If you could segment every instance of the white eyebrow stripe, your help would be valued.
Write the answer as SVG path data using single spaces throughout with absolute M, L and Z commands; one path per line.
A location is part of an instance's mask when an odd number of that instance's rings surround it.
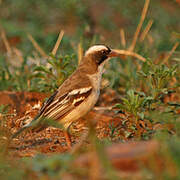
M 86 51 L 85 55 L 90 54 L 95 51 L 108 50 L 108 48 L 106 46 L 102 45 L 96 45 L 91 47 Z
M 76 89 L 70 92 L 69 95 L 73 95 L 85 93 L 89 91 L 91 88 L 92 90 L 92 87 L 88 87 L 86 88 Z

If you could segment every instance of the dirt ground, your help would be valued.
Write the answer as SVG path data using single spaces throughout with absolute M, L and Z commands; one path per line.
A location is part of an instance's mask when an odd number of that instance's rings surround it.
M 93 121 L 97 137 L 102 140 L 107 139 L 114 143 L 106 149 L 108 156 L 115 167 L 121 171 L 136 172 L 140 169 L 139 160 L 148 168 L 152 160 L 152 157 L 156 159 L 156 163 L 158 163 L 158 169 L 164 167 L 163 158 L 158 155 L 160 144 L 156 141 L 151 140 L 135 142 L 132 140 L 138 140 L 139 137 L 149 129 L 153 130 L 155 128 L 163 128 L 161 124 L 154 126 L 147 121 L 139 121 L 139 123 L 136 130 L 132 130 L 133 117 L 127 113 L 112 108 L 115 103 L 120 102 L 120 99 L 114 90 L 109 90 L 102 94 L 97 105 L 89 114 L 72 125 L 71 132 L 71 139 L 73 147 L 78 144 L 83 134 L 87 132 L 87 121 Z M 18 157 L 32 157 L 39 153 L 47 154 L 48 155 L 67 152 L 70 152 L 66 143 L 63 130 L 53 127 L 49 127 L 37 133 L 29 131 L 23 133 L 9 143 L 9 147 L 12 151 L 11 155 Z M 30 92 L 9 92 L 5 91 L 0 93 L 0 104 L 9 104 L 8 113 L 4 118 L 6 119 L 6 125 L 9 130 L 9 136 L 26 124 L 35 117 L 39 110 L 44 99 L 49 96 L 49 94 Z M 80 156 L 74 163 L 78 166 L 88 166 L 93 153 L 88 153 Z M 86 148 L 89 144 L 89 141 L 85 140 L 82 145 Z M 169 131 L 173 131 L 173 126 L 168 124 Z M 169 98 L 175 98 L 174 97 L 166 97 L 167 102 Z

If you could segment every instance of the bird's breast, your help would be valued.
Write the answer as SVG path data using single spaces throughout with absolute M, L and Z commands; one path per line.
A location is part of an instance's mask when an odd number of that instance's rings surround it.
M 97 73 L 93 74 L 86 75 L 89 77 L 89 81 L 90 80 L 94 90 L 95 90 L 99 93 L 101 83 L 102 75 L 102 70 L 99 70 Z

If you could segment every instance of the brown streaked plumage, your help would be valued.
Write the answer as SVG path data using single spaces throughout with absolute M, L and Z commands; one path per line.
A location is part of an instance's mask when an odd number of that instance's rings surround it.
M 105 61 L 109 58 L 118 55 L 108 47 L 103 45 L 96 45 L 89 48 L 86 52 L 80 64 L 77 69 L 57 90 L 44 104 L 40 110 L 39 114 L 37 115 L 31 123 L 25 126 L 12 136 L 13 138 L 20 134 L 24 130 L 32 127 L 32 122 L 40 120 L 44 117 L 52 119 L 57 121 L 63 125 L 66 131 L 71 124 L 73 122 L 83 116 L 93 108 L 98 99 L 99 95 L 101 78 Z M 66 132 L 66 138 L 69 147 L 71 145 L 69 141 L 70 141 L 68 136 Z M 42 128 L 36 127 L 41 130 L 47 125 L 43 126 Z

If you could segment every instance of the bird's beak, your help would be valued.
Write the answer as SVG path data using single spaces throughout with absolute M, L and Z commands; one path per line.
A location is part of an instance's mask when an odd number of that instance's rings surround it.
M 115 51 L 117 50 L 111 49 L 111 51 L 108 56 L 109 57 L 118 57 L 120 55 Z

